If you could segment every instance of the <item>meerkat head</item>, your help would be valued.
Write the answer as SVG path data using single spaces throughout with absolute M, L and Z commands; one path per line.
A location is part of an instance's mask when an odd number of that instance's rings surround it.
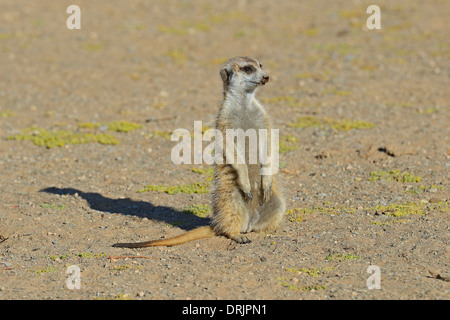
M 220 74 L 224 84 L 224 91 L 233 90 L 242 90 L 246 92 L 253 92 L 256 88 L 265 84 L 269 81 L 269 77 L 266 72 L 262 68 L 262 64 L 258 60 L 248 57 L 236 57 L 227 61 L 221 69 Z

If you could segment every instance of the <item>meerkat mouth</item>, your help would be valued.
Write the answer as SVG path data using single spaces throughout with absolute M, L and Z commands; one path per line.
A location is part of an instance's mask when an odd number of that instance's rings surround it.
M 262 80 L 258 82 L 253 81 L 249 81 L 249 82 L 254 84 L 258 86 L 261 86 L 266 84 L 266 82 L 265 82 Z

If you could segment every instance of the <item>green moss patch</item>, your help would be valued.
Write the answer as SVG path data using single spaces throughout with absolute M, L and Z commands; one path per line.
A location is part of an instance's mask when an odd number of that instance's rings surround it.
M 349 260 L 351 261 L 360 259 L 360 257 L 356 255 L 351 253 L 347 254 L 335 253 L 337 254 L 328 255 L 325 259 L 329 261 L 331 261 L 332 260 L 341 262 L 345 260 Z
M 79 123 L 78 126 L 80 128 L 95 129 L 100 127 L 101 125 L 100 123 L 90 122 L 82 122 L 84 123 Z
M 105 124 L 87 122 L 83 123 L 79 123 L 78 126 L 80 128 L 90 128 L 88 129 L 98 128 L 102 126 L 106 126 L 109 131 L 122 132 L 128 132 L 143 128 L 143 126 L 139 124 L 133 122 L 125 121 L 112 121 L 114 122 L 104 123 Z
M 415 194 L 417 195 L 422 194 L 425 192 L 432 192 L 443 191 L 447 190 L 445 187 L 441 186 L 437 186 L 433 184 L 433 185 L 427 187 L 423 185 L 422 185 L 419 187 L 415 187 L 404 191 L 404 193 L 411 194 Z
M 347 131 L 356 129 L 357 130 L 368 129 L 372 128 L 376 125 L 374 124 L 369 122 L 357 120 L 357 121 L 350 120 L 348 119 L 338 120 L 327 118 L 323 119 L 327 126 L 334 128 L 341 131 Z
M 370 173 L 370 177 L 369 180 L 372 181 L 379 181 L 377 180 L 386 181 L 408 182 L 410 182 L 417 183 L 421 181 L 421 177 L 419 176 L 415 176 L 412 174 L 406 171 L 407 172 L 401 172 L 398 170 L 391 170 L 389 171 L 374 171 Z
M 420 114 L 432 114 L 437 112 L 438 111 L 437 108 L 433 107 L 429 107 L 431 108 L 421 109 L 417 110 L 416 112 Z
M 449 212 L 449 205 L 447 201 L 434 202 L 434 203 L 424 200 L 423 200 L 418 203 L 412 202 L 408 202 L 399 204 L 381 205 L 377 205 L 370 207 L 360 208 L 360 211 L 371 212 L 375 215 L 380 216 L 382 215 L 396 218 L 411 215 L 426 215 L 432 212 L 443 213 Z M 295 208 L 287 210 L 286 215 L 289 222 L 302 222 L 305 216 L 310 215 L 325 214 L 329 215 L 348 214 L 352 214 L 357 212 L 357 209 L 353 207 L 348 207 L 342 206 L 334 207 L 320 206 L 322 207 L 302 208 Z M 371 224 L 380 225 L 389 225 L 393 222 L 380 221 L 376 221 Z M 398 221 L 396 222 L 406 222 L 406 220 Z
M 180 65 L 182 65 L 187 61 L 188 57 L 186 53 L 183 49 L 180 49 L 176 50 L 171 50 L 164 53 L 164 55 L 172 59 L 172 61 Z
M 59 261 L 76 257 L 85 259 L 96 258 L 103 258 L 109 256 L 104 252 L 99 253 L 85 252 L 82 252 L 78 253 L 74 253 L 76 254 L 69 253 L 61 255 L 52 255 L 43 257 L 54 261 Z
M 42 269 L 36 269 L 28 270 L 34 273 L 36 276 L 36 274 L 49 273 L 57 272 L 59 269 L 56 267 L 49 266 Z
M 46 256 L 43 258 L 47 258 L 53 261 L 59 261 L 70 258 L 71 256 L 70 252 L 69 254 L 61 255 L 54 255 Z
M 287 134 L 289 135 L 284 135 L 280 137 L 279 144 L 279 152 L 281 153 L 285 153 L 294 150 L 298 149 L 298 138 L 292 135 L 291 135 Z
M 298 269 L 294 268 L 286 268 L 285 270 L 292 273 L 308 275 L 308 276 L 317 277 L 322 274 L 328 271 L 335 269 L 334 267 L 327 267 L 323 268 L 302 268 Z
M 314 127 L 318 127 L 323 125 L 323 122 L 317 118 L 313 116 L 302 116 L 298 117 L 296 122 L 292 123 L 291 123 L 287 126 L 299 128 Z
M 211 208 L 209 205 L 205 204 L 206 205 L 200 204 L 196 205 L 189 205 L 189 206 L 185 208 L 183 212 L 188 214 L 192 214 L 197 216 L 203 218 L 207 216 L 211 213 Z
M 84 44 L 84 48 L 86 51 L 93 52 L 99 51 L 103 50 L 104 44 L 100 42 L 87 42 Z
M 299 286 L 295 284 L 291 281 L 290 280 L 283 277 L 278 277 L 276 278 L 280 285 L 289 289 L 290 290 L 306 292 L 315 291 L 326 289 L 326 285 L 315 285 Z
M 140 193 L 152 191 L 155 192 L 161 192 L 173 195 L 178 193 L 197 194 L 209 193 L 209 190 L 213 176 L 214 171 L 212 167 L 205 168 L 207 169 L 200 168 L 196 168 L 192 169 L 192 172 L 207 176 L 205 182 L 197 182 L 189 184 L 185 184 L 177 186 L 150 185 L 148 185 L 143 188 L 138 190 L 137 192 Z
M 196 193 L 198 194 L 205 193 L 209 193 L 209 182 L 200 182 L 198 183 L 187 184 L 176 186 L 172 186 L 152 185 L 148 185 L 143 188 L 138 190 L 137 192 L 140 193 L 152 191 L 157 192 L 161 192 L 173 195 L 181 192 L 182 193 L 192 194 Z
M 17 141 L 29 140 L 38 146 L 44 146 L 47 148 L 58 147 L 62 147 L 66 145 L 73 145 L 89 143 L 98 143 L 108 145 L 115 145 L 120 144 L 118 140 L 110 135 L 102 133 L 95 134 L 91 133 L 83 133 L 59 130 L 57 131 L 48 131 L 44 129 L 35 127 L 31 127 L 23 130 L 21 134 L 11 136 L 7 137 L 7 140 L 19 140 Z
M 103 252 L 95 254 L 91 252 L 80 252 L 82 253 L 78 253 L 75 255 L 81 258 L 94 258 L 107 257 L 107 254 Z
M 180 28 L 170 27 L 164 25 L 160 25 L 158 28 L 159 31 L 163 33 L 175 35 L 180 35 L 182 36 L 187 34 L 187 30 L 185 29 Z
M 93 300 L 132 300 L 132 298 L 127 294 L 122 294 L 122 293 L 115 296 L 102 298 L 100 297 L 94 297 Z
M 56 204 L 41 204 L 40 207 L 45 208 L 55 208 L 59 210 L 61 210 L 67 207 L 66 205 Z
M 172 132 L 167 131 L 155 130 L 154 132 L 149 134 L 148 137 L 151 138 L 156 137 L 160 137 L 166 140 L 170 141 L 171 139 Z
M 288 126 L 297 128 L 316 127 L 328 128 L 332 128 L 336 129 L 340 131 L 347 131 L 355 129 L 369 129 L 375 126 L 375 124 L 369 122 L 361 121 L 357 120 L 357 121 L 346 119 L 341 119 L 341 120 L 329 118 L 324 118 L 320 119 L 316 117 L 312 116 L 299 116 L 296 122 L 290 123 L 289 122 Z
M 208 177 L 212 177 L 214 173 L 214 171 L 213 167 L 209 167 L 205 169 L 203 168 L 193 168 L 192 171 L 193 172 L 200 174 L 204 174 L 210 176 Z
M 0 111 L 0 118 L 3 118 L 10 117 L 14 116 L 14 113 L 12 111 L 8 110 L 3 110 L 5 111 Z
M 307 208 L 295 208 L 287 210 L 286 213 L 289 221 L 294 222 L 299 222 L 303 221 L 303 217 L 306 215 L 313 215 L 322 214 L 335 215 L 344 213 L 345 214 L 351 214 L 356 212 L 356 209 L 352 207 L 346 207 L 342 206 L 338 207 L 334 207 L 318 206 L 319 207 Z
M 448 212 L 449 208 L 448 202 L 444 201 L 437 203 L 430 203 L 426 201 L 422 201 L 418 203 L 410 202 L 399 204 L 392 204 L 385 206 L 381 205 L 377 205 L 367 209 L 372 211 L 378 215 L 383 215 L 397 217 L 401 217 L 409 215 L 424 215 L 428 214 L 433 211 L 443 213 Z

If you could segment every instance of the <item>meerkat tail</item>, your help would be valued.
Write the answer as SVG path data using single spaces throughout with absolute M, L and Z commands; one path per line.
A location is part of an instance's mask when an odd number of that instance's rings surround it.
M 181 244 L 200 239 L 212 237 L 216 235 L 211 226 L 206 226 L 197 228 L 175 237 L 167 239 L 156 240 L 144 242 L 132 243 L 117 243 L 113 245 L 113 247 L 134 248 L 140 248 L 152 246 L 172 246 Z

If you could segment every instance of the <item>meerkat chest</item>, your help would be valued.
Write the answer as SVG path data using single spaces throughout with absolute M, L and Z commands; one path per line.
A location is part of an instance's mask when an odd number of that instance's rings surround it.
M 263 110 L 256 108 L 248 108 L 236 110 L 229 115 L 230 119 L 229 124 L 230 124 L 229 129 L 241 129 L 245 131 L 250 129 L 258 131 L 260 129 L 266 129 L 266 118 Z
M 233 137 L 235 145 L 238 149 L 244 151 L 243 157 L 247 166 L 250 181 L 252 185 L 252 189 L 258 189 L 258 185 L 260 181 L 260 168 L 259 149 L 261 145 L 261 139 L 267 138 L 267 130 L 263 134 L 261 131 L 267 129 L 267 121 L 265 113 L 263 109 L 254 107 L 256 108 L 241 108 L 228 114 L 228 118 L 225 135 L 228 139 L 229 134 Z

